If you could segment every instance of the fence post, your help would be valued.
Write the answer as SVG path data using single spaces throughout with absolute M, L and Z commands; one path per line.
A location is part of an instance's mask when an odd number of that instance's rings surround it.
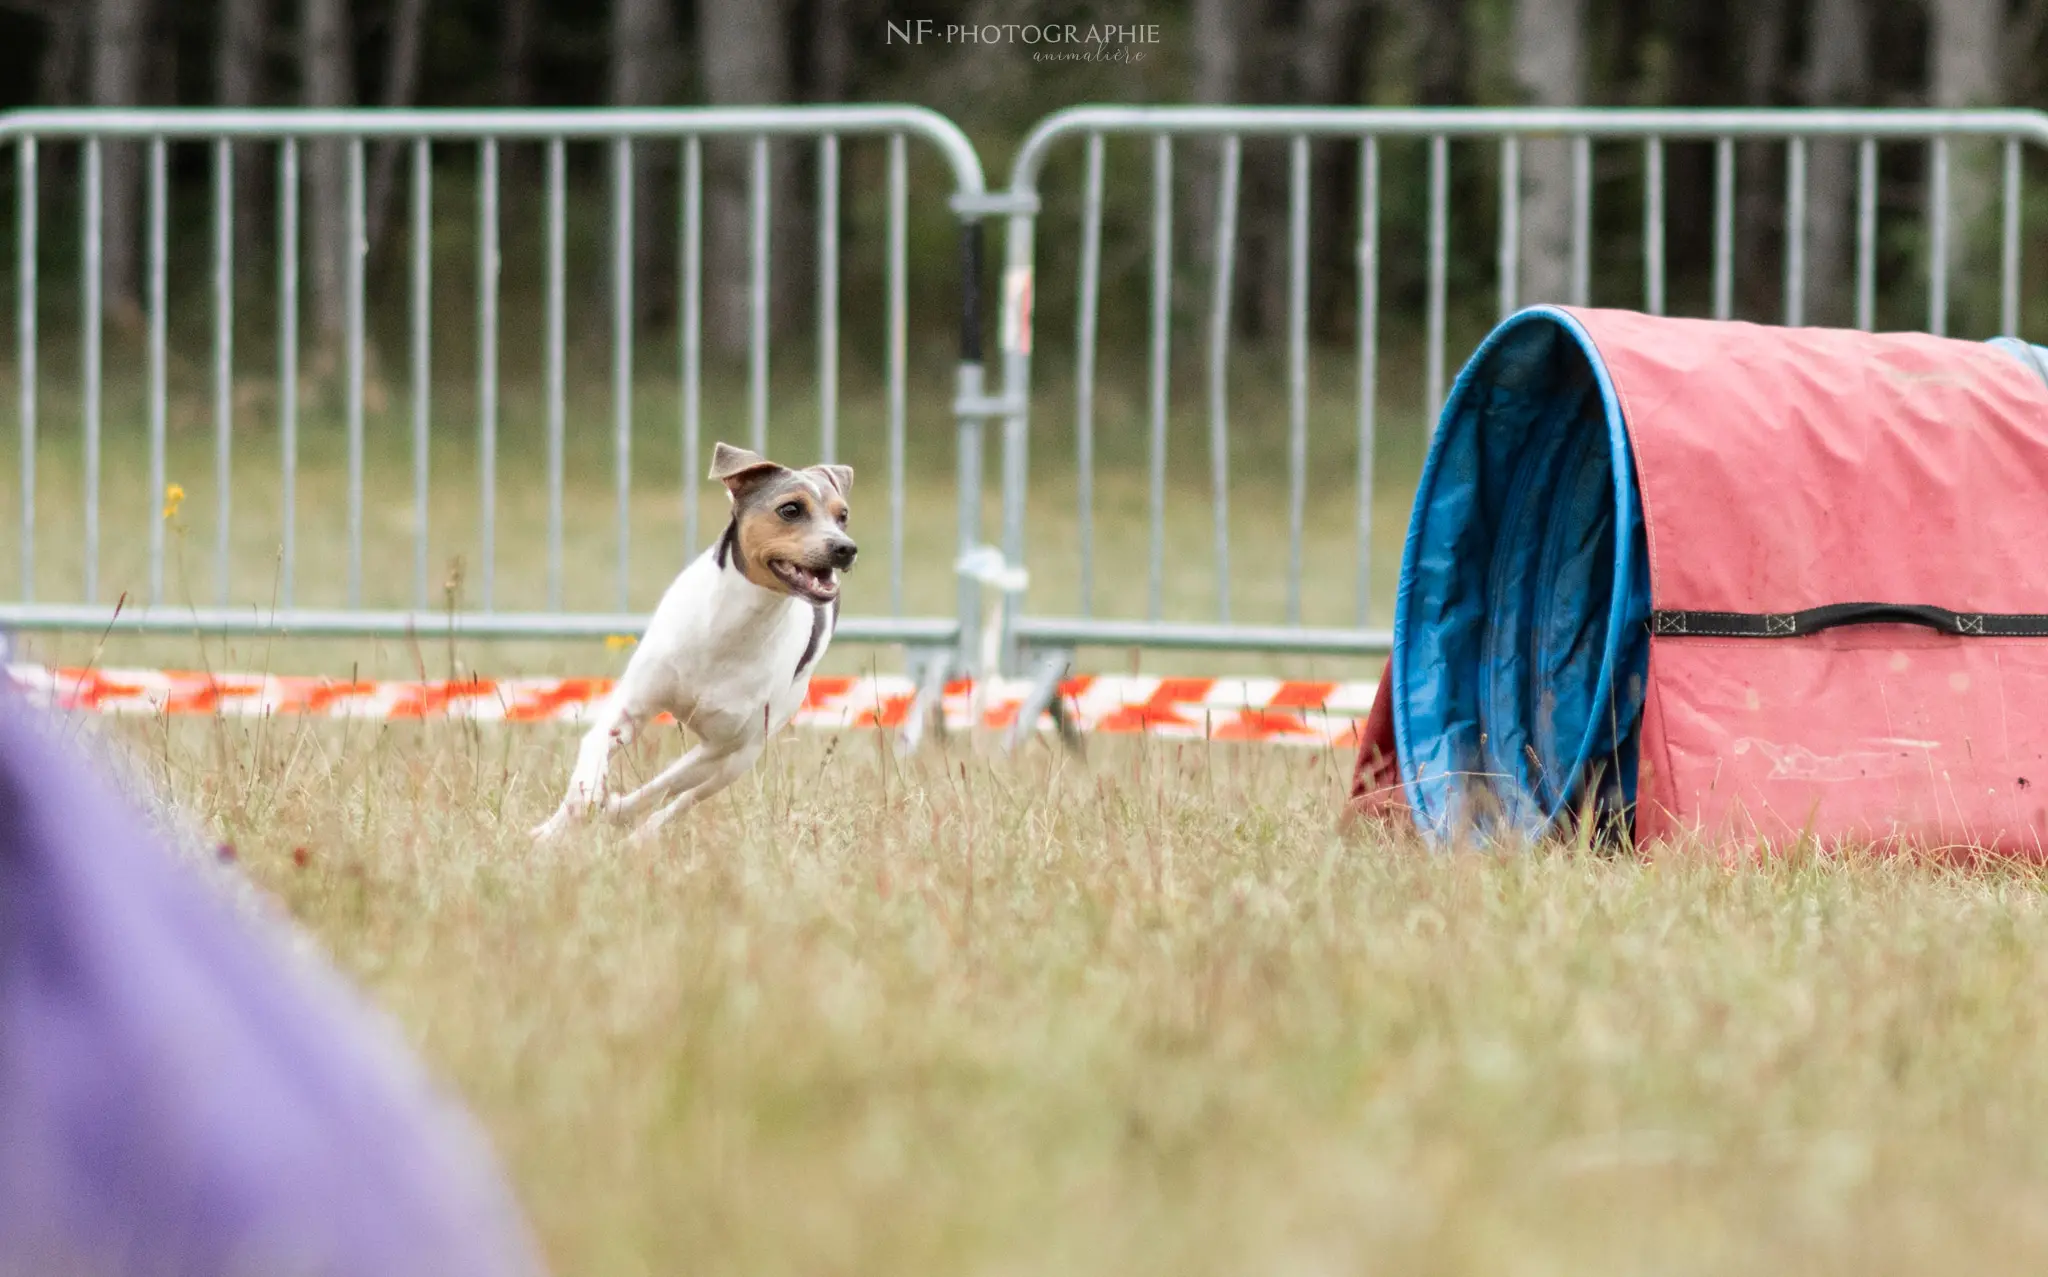
M 961 212 L 960 359 L 956 375 L 958 558 L 964 558 L 980 543 L 985 395 L 980 299 L 983 229 L 977 212 Z M 960 669 L 972 670 L 980 644 L 979 586 L 956 568 Z
M 1030 415 L 1030 381 L 1035 283 L 1034 240 L 1038 201 L 1036 191 L 1013 188 L 999 200 L 1007 217 L 1000 340 L 1003 357 L 1002 395 L 1005 422 L 1002 553 L 1010 568 L 1025 567 Z M 1000 658 L 1004 674 L 1020 673 L 1020 656 L 1015 623 L 1025 600 L 1022 591 L 1004 591 L 999 615 L 1002 628 Z

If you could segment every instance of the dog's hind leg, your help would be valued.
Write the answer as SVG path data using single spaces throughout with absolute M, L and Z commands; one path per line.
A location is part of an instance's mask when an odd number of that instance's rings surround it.
M 630 793 L 608 797 L 603 804 L 605 815 L 621 820 L 631 819 L 680 791 L 702 783 L 715 767 L 731 755 L 725 752 L 716 752 L 700 742 L 651 779 Z
M 756 742 L 737 751 L 709 760 L 710 768 L 696 784 L 684 790 L 643 822 L 630 837 L 634 843 L 646 843 L 664 826 L 677 817 L 732 784 L 752 766 L 762 752 L 762 743 Z

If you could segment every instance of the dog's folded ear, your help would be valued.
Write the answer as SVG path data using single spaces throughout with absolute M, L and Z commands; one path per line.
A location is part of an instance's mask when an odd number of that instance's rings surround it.
M 708 477 L 713 480 L 723 482 L 730 491 L 734 492 L 768 474 L 781 471 L 783 467 L 762 457 L 751 451 L 719 442 L 714 445 L 712 461 Z
M 855 471 L 850 466 L 835 464 L 821 464 L 809 468 L 810 472 L 816 474 L 828 482 L 842 498 L 850 496 Z

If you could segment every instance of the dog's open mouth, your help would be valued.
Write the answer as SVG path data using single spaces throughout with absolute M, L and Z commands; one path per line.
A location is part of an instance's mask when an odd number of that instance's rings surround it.
M 815 568 L 785 560 L 775 559 L 769 561 L 769 569 L 796 595 L 818 603 L 827 603 L 836 599 L 839 589 L 836 571 L 830 568 Z

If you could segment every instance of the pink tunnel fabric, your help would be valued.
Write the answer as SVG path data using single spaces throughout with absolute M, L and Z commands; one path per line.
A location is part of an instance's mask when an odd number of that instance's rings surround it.
M 1781 614 L 1841 603 L 1931 605 L 1959 613 L 2048 614 L 2048 386 L 2027 363 L 1992 345 L 1918 335 L 1769 327 L 1580 308 L 1570 312 L 1591 336 L 1618 398 L 1636 464 L 1654 612 Z M 1981 848 L 2040 859 L 2048 829 L 2048 638 L 1980 636 L 1881 622 L 1794 636 L 1729 638 L 1652 632 L 1634 820 L 1641 841 L 1695 832 L 1716 839 L 1782 846 L 1804 836 L 1822 842 Z M 1399 809 L 1388 789 L 1394 740 L 1379 716 L 1362 749 L 1354 803 L 1362 809 Z

